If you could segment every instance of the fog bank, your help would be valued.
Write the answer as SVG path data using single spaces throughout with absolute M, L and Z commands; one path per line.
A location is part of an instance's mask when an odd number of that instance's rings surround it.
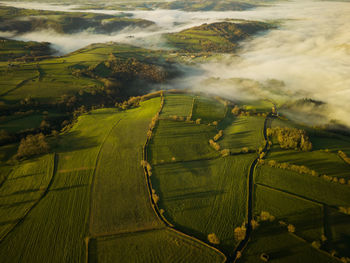
M 326 121 L 333 119 L 338 119 L 350 126 L 350 79 L 350 2 L 322 1 L 303 1 L 299 0 L 277 4 L 245 11 L 215 12 L 185 12 L 177 10 L 135 11 L 130 12 L 134 18 L 140 18 L 154 21 L 157 26 L 146 29 L 128 28 L 120 32 L 110 35 L 100 35 L 87 31 L 71 35 L 59 35 L 50 31 L 36 32 L 16 36 L 15 39 L 53 42 L 55 48 L 60 50 L 61 54 L 73 51 L 92 43 L 113 41 L 138 45 L 150 48 L 165 48 L 161 34 L 169 32 L 176 32 L 193 26 L 220 21 L 227 19 L 242 19 L 263 21 L 276 20 L 282 21 L 281 27 L 241 43 L 241 48 L 237 56 L 225 55 L 216 61 L 205 63 L 199 63 L 195 66 L 202 70 L 203 74 L 190 75 L 173 83 L 174 88 L 181 87 L 210 92 L 234 99 L 273 99 L 282 104 L 291 100 L 307 97 L 327 102 L 327 106 L 318 109 Z M 30 8 L 69 11 L 77 6 L 58 6 L 26 3 Z M 102 10 L 84 10 L 84 12 L 92 12 L 118 15 L 119 11 Z M 19 7 L 20 3 L 16 2 L 10 4 Z M 304 111 L 316 111 L 312 108 Z M 318 120 L 322 123 L 322 116 Z M 7 36 L 12 32 L 6 32 Z

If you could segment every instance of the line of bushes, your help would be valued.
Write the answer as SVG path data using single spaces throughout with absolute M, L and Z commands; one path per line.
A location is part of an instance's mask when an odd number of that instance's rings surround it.
M 337 183 L 344 185 L 348 184 L 350 187 L 350 180 L 347 181 L 345 178 L 340 178 L 327 175 L 326 174 L 320 175 L 316 171 L 309 168 L 303 165 L 298 165 L 286 163 L 279 163 L 275 160 L 271 160 L 267 161 L 262 159 L 259 159 L 259 164 L 263 165 L 267 165 L 271 167 L 287 170 L 296 172 L 300 174 L 304 174 L 319 177 L 327 181 Z
M 350 157 L 348 157 L 346 153 L 340 150 L 339 149 L 338 154 L 347 164 L 350 164 Z

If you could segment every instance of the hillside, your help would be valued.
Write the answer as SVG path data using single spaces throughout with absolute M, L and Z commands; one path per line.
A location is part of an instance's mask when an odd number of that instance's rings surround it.
M 259 32 L 269 29 L 272 27 L 268 24 L 260 22 L 246 21 L 239 22 L 221 22 L 209 24 L 204 24 L 200 26 L 187 29 L 177 33 L 168 34 L 165 36 L 169 44 L 182 51 L 191 52 L 206 52 L 229 53 L 233 53 L 238 46 L 238 42 L 248 38 Z
M 9 32 L 15 32 L 15 34 L 19 34 L 43 30 L 51 30 L 57 33 L 64 33 L 68 34 L 80 32 L 85 30 L 89 30 L 96 33 L 107 34 L 119 31 L 127 27 L 136 27 L 145 28 L 155 24 L 153 22 L 146 20 L 129 18 L 127 14 L 114 15 L 98 14 L 93 13 L 71 12 L 47 11 L 40 10 L 22 9 L 0 5 L 0 31 Z
M 163 83 L 176 76 L 180 73 L 173 63 L 167 62 L 161 51 L 153 51 L 132 46 L 111 43 L 107 44 L 95 44 L 62 57 L 38 57 L 26 48 L 31 45 L 35 47 L 47 47 L 47 44 L 5 40 L 4 44 L 11 47 L 2 49 L 2 57 L 11 56 L 14 48 L 18 47 L 18 58 L 0 62 L 0 129 L 6 135 L 0 134 L 0 145 L 8 142 L 17 141 L 30 132 L 42 132 L 49 133 L 53 131 L 62 129 L 73 116 L 75 112 L 84 111 L 93 107 L 112 106 L 134 96 L 147 93 L 156 85 Z
M 237 262 L 257 262 L 262 254 L 279 262 L 309 262 L 317 258 L 318 262 L 336 262 L 343 257 L 348 257 L 349 245 L 346 238 L 350 223 L 347 209 L 350 205 L 349 166 L 336 151 L 350 152 L 350 138 L 309 128 L 305 129 L 313 148 L 308 151 L 281 148 L 279 139 L 271 134 L 270 130 L 297 127 L 294 123 L 271 115 L 269 106 L 244 105 L 199 94 L 170 91 L 155 93 L 135 99 L 141 105 L 125 110 L 113 108 L 94 110 L 79 117 L 72 128 L 54 136 L 48 136 L 47 140 L 51 147 L 50 153 L 25 160 L 1 165 L 1 235 L 0 252 L 8 255 L 6 262 L 21 258 L 28 262 L 44 261 L 49 262 L 90 261 L 97 262 L 221 262 L 239 257 Z M 325 150 L 327 141 L 333 145 L 332 149 Z M 297 172 L 302 165 L 304 173 Z M 279 166 L 287 161 L 289 165 Z

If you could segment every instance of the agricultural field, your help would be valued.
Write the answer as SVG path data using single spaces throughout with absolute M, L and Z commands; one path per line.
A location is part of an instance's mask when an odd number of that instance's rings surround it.
M 204 158 L 207 159 L 211 159 L 216 157 L 220 154 L 210 146 L 208 142 L 217 132 L 215 127 L 206 125 L 199 125 L 192 123 L 187 123 L 183 121 L 164 120 L 160 120 L 155 132 L 155 135 L 148 148 L 148 153 L 150 160 L 153 164 L 174 162 L 175 161 L 191 161 Z M 186 151 L 182 150 L 186 144 Z
M 145 178 L 140 163 L 142 156 L 142 147 L 145 143 L 148 126 L 152 118 L 160 108 L 160 98 L 155 98 L 142 103 L 141 107 L 122 112 L 112 109 L 97 110 L 80 117 L 72 129 L 60 135 L 54 149 L 56 153 L 55 167 L 43 163 L 50 155 L 23 164 L 12 171 L 5 167 L 1 169 L 5 180 L 1 188 L 4 194 L 1 203 L 3 212 L 17 220 L 25 215 L 25 219 L 14 226 L 14 222 L 9 219 L 3 222 L 2 235 L 12 230 L 0 243 L 0 253 L 9 255 L 4 262 L 12 262 L 21 258 L 29 262 L 45 261 L 50 262 L 68 262 L 73 258 L 78 261 L 84 261 L 86 255 L 94 254 L 93 243 L 98 242 L 99 261 L 105 261 L 109 258 L 119 261 L 122 255 L 117 253 L 111 248 L 115 246 L 126 252 L 119 244 L 127 245 L 140 235 L 146 239 L 151 239 L 153 243 L 146 245 L 142 240 L 137 247 L 137 251 L 144 251 L 139 256 L 147 253 L 151 246 L 158 246 L 160 250 L 153 252 L 151 258 L 160 259 L 167 257 L 173 258 L 180 253 L 187 256 L 171 261 L 177 262 L 194 259 L 209 262 L 223 262 L 225 258 L 223 254 L 194 239 L 167 229 L 152 208 Z M 50 169 L 52 178 L 49 189 L 47 179 L 43 179 L 38 187 L 30 181 L 36 176 L 48 176 L 39 169 Z M 129 200 L 129 203 L 119 201 L 119 206 L 109 206 L 118 199 Z M 93 250 L 87 252 L 85 241 L 88 236 L 90 241 L 88 248 Z M 14 210 L 13 201 L 18 206 L 19 199 L 23 204 Z M 120 149 L 128 150 L 119 157 Z M 9 183 L 15 180 L 17 183 L 11 188 Z M 130 257 L 130 263 L 139 259 Z M 123 132 L 129 140 L 122 139 Z M 127 137 L 131 132 L 135 132 L 134 136 Z M 50 245 L 54 238 L 55 248 Z M 130 251 L 129 255 L 138 256 Z M 30 188 L 39 188 L 35 192 Z M 116 162 L 123 165 L 115 166 Z M 163 255 L 165 249 L 169 251 Z M 130 187 L 125 187 L 127 182 Z
M 241 225 L 246 219 L 247 176 L 250 165 L 255 157 L 252 154 L 243 156 L 232 156 L 211 160 L 201 160 L 190 162 L 177 162 L 173 164 L 158 165 L 154 167 L 154 172 L 151 179 L 154 187 L 160 198 L 159 207 L 165 211 L 164 216 L 177 227 L 187 233 L 200 238 L 205 241 L 207 240 L 207 235 L 214 232 L 221 241 L 218 247 L 223 251 L 229 254 L 237 243 L 234 237 L 234 228 Z
M 214 122 L 219 122 L 223 119 L 224 119 L 226 112 L 228 109 L 224 105 L 220 103 L 216 100 L 212 98 L 200 97 L 196 97 L 198 98 L 195 98 L 193 107 L 192 118 L 194 120 L 200 119 L 201 121 L 202 122 L 206 124 Z
M 114 237 L 107 237 L 99 238 L 91 243 L 89 249 L 89 262 L 169 262 L 173 263 L 188 262 L 196 262 L 200 263 L 205 262 L 212 263 L 216 262 L 218 263 L 225 262 L 225 256 L 217 251 L 212 249 L 207 246 L 179 233 L 166 229 L 157 230 L 142 232 L 137 232 L 125 235 Z
M 287 228 L 275 224 L 267 223 L 262 225 L 253 233 L 252 238 L 245 250 L 246 251 L 243 255 L 237 262 L 245 262 L 249 263 L 262 262 L 261 256 L 263 253 L 269 256 L 269 261 L 281 262 L 285 263 L 294 262 L 302 263 L 307 262 L 334 263 L 339 262 L 339 260 L 321 252 L 314 248 L 309 244 L 301 240 L 296 236 L 288 232 Z
M 248 21 L 239 21 L 237 22 L 221 22 L 210 24 L 203 24 L 203 25 L 187 29 L 177 33 L 166 34 L 165 36 L 169 44 L 182 51 L 197 53 L 198 52 L 206 52 L 229 53 L 235 52 L 239 41 L 243 40 L 260 31 L 268 30 L 271 26 L 268 24 L 260 22 Z
M 219 142 L 219 143 L 223 149 L 230 149 L 235 152 L 240 151 L 243 147 L 247 147 L 255 152 L 259 148 L 264 146 L 264 137 L 263 133 L 264 123 L 264 117 L 246 116 L 233 117 L 232 115 L 228 117 L 231 124 L 228 123 L 224 120 L 220 127 L 223 129 L 224 136 Z
M 254 263 L 265 262 L 288 263 L 350 263 L 350 127 L 347 83 L 348 58 L 347 31 L 343 29 L 350 6 L 347 0 L 318 1 L 236 0 L 136 0 L 76 0 L 74 4 L 70 0 L 0 1 L 0 263 L 26 262 L 79 263 L 198 263 Z
M 186 118 L 190 116 L 193 110 L 195 98 L 193 95 L 184 96 L 183 94 L 169 94 L 167 95 L 166 95 L 164 103 L 165 103 L 165 106 L 161 113 L 161 117 L 168 118 L 174 117 L 174 116 Z

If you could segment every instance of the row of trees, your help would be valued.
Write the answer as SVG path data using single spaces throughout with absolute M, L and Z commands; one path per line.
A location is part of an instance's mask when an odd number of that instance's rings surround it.
M 330 176 L 325 174 L 321 176 L 320 177 L 319 173 L 303 165 L 298 165 L 286 163 L 280 163 L 274 160 L 270 160 L 268 161 L 261 159 L 259 159 L 259 164 L 265 165 L 269 165 L 271 167 L 287 170 L 296 172 L 300 174 L 305 174 L 313 176 L 318 176 L 327 181 L 342 184 L 344 185 L 347 184 L 350 186 L 350 180 L 347 181 L 345 178 L 341 178 Z
M 255 116 L 262 117 L 266 118 L 268 114 L 269 113 L 261 113 L 257 112 L 254 110 L 248 110 L 240 108 L 238 105 L 235 105 L 231 111 L 233 115 L 238 116 Z
M 350 157 L 348 157 L 346 153 L 340 150 L 339 152 L 338 150 L 338 154 L 346 163 L 350 164 Z
M 277 161 L 273 160 L 266 161 L 262 159 L 260 159 L 259 162 L 261 164 L 266 164 L 270 166 L 271 167 L 278 168 L 286 170 L 288 170 L 300 173 L 301 174 L 306 174 L 314 176 L 319 176 L 319 175 L 316 171 L 312 170 L 307 167 L 303 165 L 300 166 L 298 165 L 286 163 L 278 163 Z
M 283 127 L 285 128 L 279 127 L 275 127 L 277 128 L 267 128 L 267 136 L 272 136 L 277 137 L 278 143 L 279 143 L 281 148 L 284 149 L 292 149 L 304 151 L 311 151 L 312 149 L 312 144 L 309 139 L 305 130 L 304 130 L 293 128 Z

